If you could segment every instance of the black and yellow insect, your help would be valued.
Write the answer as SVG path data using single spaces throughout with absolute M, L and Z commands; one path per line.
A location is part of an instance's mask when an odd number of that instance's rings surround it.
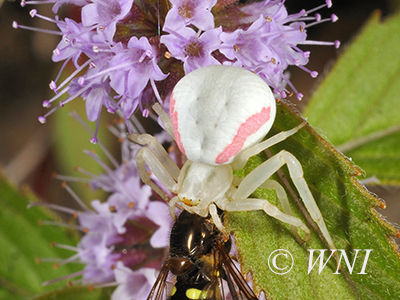
M 198 300 L 202 299 L 219 300 L 231 299 L 238 300 L 257 300 L 256 296 L 232 261 L 228 254 L 230 246 L 230 241 L 224 242 L 222 233 L 216 227 L 213 223 L 210 218 L 204 218 L 196 214 L 191 214 L 187 211 L 183 211 L 175 223 L 172 229 L 170 239 L 170 252 L 150 293 L 148 300 Z M 171 277 L 175 280 L 170 282 Z

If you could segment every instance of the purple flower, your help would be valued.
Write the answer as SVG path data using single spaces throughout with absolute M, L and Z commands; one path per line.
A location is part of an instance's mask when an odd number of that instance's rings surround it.
M 133 156 L 118 166 L 114 169 L 110 168 L 100 160 L 100 158 L 94 153 L 90 151 L 85 151 L 88 155 L 97 161 L 105 169 L 105 173 L 95 177 L 90 180 L 91 187 L 96 189 L 100 188 L 108 192 L 111 192 L 111 195 L 107 201 L 116 208 L 120 212 L 126 209 L 134 206 L 135 210 L 144 211 L 148 205 L 151 194 L 151 190 L 147 185 L 142 185 Z
M 159 226 L 152 236 L 150 240 L 150 245 L 154 248 L 164 248 L 168 246 L 169 242 L 168 238 L 170 230 L 172 226 L 172 221 L 169 212 L 166 208 L 165 203 L 158 201 L 153 201 L 149 203 L 149 204 L 145 214 L 149 219 L 153 220 L 153 222 Z
M 118 286 L 111 296 L 111 300 L 132 299 L 146 299 L 154 283 L 155 279 L 155 269 L 151 268 L 143 268 L 139 270 L 133 271 L 125 266 L 119 262 L 115 270 L 116 281 L 118 284 Z
M 136 212 L 127 218 L 124 211 L 120 211 L 108 201 L 103 203 L 96 200 L 91 202 L 95 211 L 81 212 L 78 213 L 79 223 L 85 233 L 77 247 L 80 262 L 85 264 L 82 281 L 87 284 L 112 282 L 115 278 L 115 265 L 119 262 L 134 270 L 144 267 L 153 267 L 153 275 L 160 265 L 164 252 L 162 248 L 166 247 L 165 237 L 170 229 L 172 221 L 168 213 L 167 205 L 163 202 L 151 201 L 149 208 L 153 210 L 145 215 L 131 206 L 130 210 Z M 152 219 L 159 220 L 160 215 L 164 217 L 168 215 L 169 219 L 162 223 L 158 221 L 160 225 L 156 224 L 147 217 L 151 216 Z M 156 234 L 156 239 L 162 238 L 155 243 L 160 249 L 156 249 L 151 241 L 158 230 L 165 235 Z
M 289 85 L 296 94 L 298 99 L 302 99 L 302 94 L 298 92 L 285 74 L 288 66 L 293 65 L 297 66 L 309 73 L 314 78 L 319 74 L 304 67 L 308 62 L 310 52 L 301 50 L 297 45 L 306 44 L 333 45 L 337 47 L 340 43 L 307 41 L 306 28 L 327 21 L 335 22 L 338 18 L 334 15 L 324 20 L 318 13 L 313 17 L 308 15 L 325 6 L 331 7 L 331 2 L 327 0 L 327 3 L 309 11 L 302 10 L 297 14 L 289 15 L 282 1 L 273 1 L 267 0 L 248 4 L 237 5 L 232 13 L 224 15 L 223 11 L 226 5 L 222 3 L 215 7 L 213 11 L 217 17 L 219 27 L 213 30 L 222 29 L 218 37 L 216 33 L 206 36 L 211 30 L 206 30 L 203 34 L 200 29 L 205 30 L 193 21 L 196 16 L 205 23 L 205 18 L 196 13 L 195 6 L 191 1 L 177 1 L 167 15 L 163 30 L 171 34 L 161 37 L 161 42 L 165 44 L 173 57 L 181 60 L 186 74 L 199 67 L 220 63 L 240 66 L 259 74 L 274 90 L 278 97 L 285 97 L 289 92 L 285 85 Z M 187 14 L 191 18 L 182 18 Z M 172 24 L 179 24 L 175 28 Z
M 185 26 L 193 25 L 199 29 L 204 31 L 209 30 L 214 28 L 214 17 L 211 12 L 211 8 L 217 3 L 217 0 L 205 0 L 201 1 L 191 0 L 171 0 L 172 8 L 168 12 L 166 16 L 164 26 L 164 30 L 170 32 L 170 30 L 177 30 Z
M 55 3 L 54 8 L 56 12 L 60 5 L 68 3 L 81 6 L 82 22 L 76 22 L 66 18 L 62 20 L 57 15 L 53 21 L 34 12 L 30 15 L 54 22 L 59 26 L 61 32 L 42 31 L 63 36 L 53 55 L 53 61 L 65 61 L 59 74 L 49 85 L 57 93 L 54 97 L 43 102 L 44 107 L 49 107 L 63 95 L 68 93 L 69 97 L 52 107 L 50 111 L 39 119 L 43 124 L 49 115 L 77 97 L 83 97 L 87 102 L 87 113 L 89 120 L 99 122 L 100 109 L 104 106 L 110 112 L 122 111 L 125 119 L 129 119 L 138 106 L 146 117 L 150 106 L 156 101 L 167 105 L 171 91 L 176 83 L 181 77 L 195 69 L 209 65 L 222 64 L 240 66 L 256 73 L 270 85 L 278 97 L 285 97 L 291 93 L 290 88 L 300 100 L 302 95 L 292 84 L 286 70 L 290 66 L 297 66 L 315 78 L 319 73 L 305 68 L 311 53 L 301 49 L 301 45 L 330 45 L 339 46 L 339 42 L 324 42 L 307 40 L 306 29 L 326 21 L 336 22 L 336 15 L 323 19 L 316 11 L 326 6 L 331 7 L 331 1 L 307 11 L 303 10 L 295 14 L 288 14 L 283 0 L 267 0 L 242 4 L 238 1 L 217 1 L 171 0 L 172 6 L 168 12 L 165 8 L 170 6 L 163 0 L 159 3 L 140 0 L 114 0 L 110 1 L 96 0 L 91 1 L 81 0 L 47 0 L 42 3 Z M 74 63 L 76 70 L 61 83 L 57 81 L 70 60 Z M 30 28 L 13 22 L 15 28 Z M 75 77 L 79 79 L 80 89 L 77 89 Z M 37 1 L 29 1 L 22 4 L 37 4 Z M 97 141 L 96 134 L 91 141 Z
M 301 100 L 302 94 L 297 91 L 285 75 L 285 71 L 289 65 L 293 65 L 298 66 L 310 73 L 313 78 L 318 74 L 302 67 L 308 63 L 309 52 L 302 50 L 296 46 L 306 42 L 307 35 L 305 29 L 309 26 L 302 20 L 315 20 L 319 17 L 312 18 L 307 16 L 309 12 L 303 11 L 294 15 L 288 15 L 287 11 L 280 1 L 264 1 L 243 6 L 240 10 L 248 16 L 242 19 L 243 24 L 249 22 L 251 25 L 246 29 L 239 28 L 232 32 L 223 32 L 220 36 L 222 43 L 219 51 L 229 59 L 237 61 L 244 67 L 260 75 L 274 90 L 280 97 L 286 97 L 287 91 L 285 85 L 289 84 Z
M 241 65 L 250 70 L 254 69 L 260 65 L 269 61 L 273 58 L 273 53 L 269 47 L 265 47 L 268 42 L 273 38 L 264 16 L 261 15 L 246 31 L 240 28 L 230 33 L 221 32 L 220 38 L 222 42 L 221 46 L 219 50 L 223 54 L 230 60 L 237 60 Z
M 83 212 L 78 214 L 79 222 L 86 233 L 83 237 L 78 246 L 78 252 L 81 262 L 85 264 L 84 272 L 82 279 L 84 283 L 100 283 L 114 280 L 114 275 L 112 267 L 117 261 L 120 255 L 116 253 L 113 253 L 112 242 L 115 242 L 117 235 L 117 231 L 113 223 L 114 217 L 107 203 L 101 203 L 96 200 L 92 202 L 92 207 L 97 211 Z
M 171 34 L 162 36 L 160 41 L 165 44 L 173 56 L 183 62 L 184 71 L 187 74 L 198 68 L 210 65 L 219 65 L 220 63 L 217 59 L 212 56 L 212 52 L 218 49 L 221 43 L 218 36 L 223 32 L 221 27 L 206 31 L 199 36 L 194 30 L 188 27 L 184 27 L 175 31 L 170 30 Z
M 132 6 L 133 0 L 92 0 L 92 2 L 82 7 L 82 12 L 81 17 L 83 26 L 88 27 L 95 25 L 97 26 L 97 30 L 100 35 L 104 35 L 105 40 L 112 42 L 116 29 L 117 22 L 124 18 L 130 10 Z
M 63 35 L 62 39 L 53 52 L 53 61 L 57 62 L 65 60 L 55 80 L 50 83 L 50 88 L 56 93 L 54 97 L 43 102 L 43 107 L 49 107 L 66 93 L 70 96 L 60 102 L 43 117 L 39 118 L 45 123 L 47 116 L 70 101 L 74 100 L 77 97 L 81 97 L 86 100 L 87 116 L 90 121 L 94 121 L 99 120 L 101 109 L 104 105 L 109 112 L 115 112 L 118 108 L 109 95 L 111 90 L 108 77 L 107 69 L 110 56 L 109 50 L 111 45 L 106 42 L 102 36 L 95 34 L 95 32 L 72 20 L 67 18 L 65 21 L 55 20 Z M 57 82 L 69 61 L 73 61 L 76 70 L 62 82 L 58 83 Z M 86 74 L 80 77 L 74 77 L 86 69 Z M 80 63 L 83 55 L 89 58 L 84 63 Z M 92 140 L 96 140 L 97 131 Z
M 128 119 L 138 104 L 137 99 L 142 93 L 148 83 L 150 83 L 154 89 L 156 96 L 158 93 L 155 87 L 155 81 L 160 81 L 165 79 L 168 75 L 163 73 L 157 64 L 157 58 L 154 50 L 146 37 L 142 37 L 139 39 L 136 37 L 132 37 L 128 43 L 126 50 L 120 45 L 118 46 L 119 50 L 113 58 L 111 59 L 110 64 L 112 71 L 110 71 L 110 84 L 117 93 L 123 97 L 123 99 L 132 99 L 132 107 L 128 108 L 129 113 L 124 113 L 127 109 L 123 108 L 124 114 Z M 157 99 L 161 102 L 163 100 Z
M 65 182 L 64 186 L 82 208 L 81 212 L 51 204 L 33 203 L 29 206 L 42 205 L 71 214 L 78 220 L 78 225 L 74 226 L 84 233 L 77 247 L 65 245 L 56 245 L 76 252 L 72 256 L 62 261 L 59 265 L 78 261 L 84 264 L 83 271 L 47 282 L 47 284 L 60 280 L 82 276 L 76 281 L 97 286 L 108 285 L 120 285 L 113 299 L 117 299 L 121 290 L 127 289 L 141 295 L 141 293 L 148 293 L 155 279 L 155 274 L 160 267 L 165 254 L 165 249 L 168 245 L 168 234 L 173 222 L 170 216 L 167 203 L 153 199 L 151 189 L 147 186 L 143 185 L 139 176 L 134 158 L 139 146 L 133 145 L 126 140 L 126 125 L 122 122 L 108 128 L 116 135 L 120 142 L 122 155 L 120 164 L 99 141 L 98 145 L 110 160 L 110 164 L 105 163 L 93 151 L 84 151 L 87 155 L 103 167 L 104 171 L 101 175 L 95 175 L 78 167 L 80 172 L 89 176 L 87 180 L 79 179 L 81 181 L 88 182 L 93 189 L 102 189 L 111 194 L 106 201 L 92 200 L 91 205 L 92 209 L 88 208 L 72 191 Z M 60 175 L 55 176 L 65 181 L 78 179 Z M 128 270 L 129 277 L 124 277 L 120 270 Z M 163 135 L 164 140 L 171 142 L 171 138 Z M 86 126 L 81 119 L 75 116 L 82 123 Z
M 57 24 L 63 34 L 62 38 L 56 48 L 54 49 L 52 59 L 55 63 L 61 61 L 68 59 L 73 59 L 75 67 L 79 67 L 78 60 L 82 53 L 84 53 L 88 50 L 92 51 L 93 45 L 92 41 L 93 37 L 93 32 L 88 30 L 84 31 L 83 25 L 72 20 L 66 17 L 65 21 L 58 21 Z M 86 48 L 82 48 L 83 45 Z

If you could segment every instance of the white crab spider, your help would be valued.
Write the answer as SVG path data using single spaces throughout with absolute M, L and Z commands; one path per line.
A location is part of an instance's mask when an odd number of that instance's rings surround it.
M 182 78 L 176 85 L 171 96 L 170 105 L 171 121 L 158 103 L 153 107 L 160 117 L 167 131 L 175 140 L 182 153 L 186 156 L 187 160 L 180 170 L 158 141 L 149 134 L 130 134 L 130 139 L 142 145 L 148 145 L 139 150 L 136 155 L 137 164 L 141 178 L 169 203 L 171 215 L 175 218 L 175 207 L 178 203 L 181 208 L 204 217 L 210 214 L 218 229 L 226 233 L 225 229 L 217 213 L 217 207 L 224 211 L 243 211 L 264 210 L 266 214 L 291 225 L 293 229 L 302 229 L 305 234 L 304 242 L 309 238 L 310 232 L 306 225 L 292 213 L 285 190 L 278 182 L 268 179 L 284 165 L 288 166 L 290 176 L 311 217 L 318 226 L 330 249 L 336 249 L 317 205 L 303 176 L 303 170 L 300 163 L 294 155 L 284 150 L 265 161 L 242 179 L 234 178 L 233 171 L 243 168 L 250 157 L 282 141 L 305 125 L 304 123 L 288 131 L 281 132 L 266 140 L 261 142 L 269 131 L 274 121 L 276 110 L 275 98 L 267 84 L 255 74 L 244 69 L 230 66 L 208 66 L 194 71 Z M 284 213 L 264 199 L 248 198 L 259 187 L 274 189 L 282 205 Z M 176 195 L 170 200 L 150 178 L 145 163 L 164 186 Z M 296 238 L 301 240 L 295 230 Z

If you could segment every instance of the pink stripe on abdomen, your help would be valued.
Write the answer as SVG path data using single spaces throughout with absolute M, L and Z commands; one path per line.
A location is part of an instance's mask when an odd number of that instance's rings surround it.
M 215 161 L 218 164 L 222 164 L 227 162 L 239 152 L 242 148 L 248 136 L 258 131 L 270 118 L 270 113 L 271 107 L 266 108 L 264 107 L 260 113 L 255 114 L 248 118 L 245 122 L 241 124 L 235 136 L 232 141 L 232 143 L 227 146 L 217 157 Z
M 179 148 L 184 156 L 186 156 L 185 151 L 185 150 L 181 141 L 180 132 L 179 134 L 178 127 L 178 114 L 175 110 L 175 105 L 176 101 L 174 98 L 173 94 L 172 92 L 170 99 L 170 117 L 172 125 L 174 130 L 175 140 Z

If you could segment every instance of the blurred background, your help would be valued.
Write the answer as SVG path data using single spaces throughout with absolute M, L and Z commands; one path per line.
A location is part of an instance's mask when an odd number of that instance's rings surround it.
M 61 113 L 57 112 L 49 117 L 49 121 L 44 126 L 38 122 L 37 117 L 48 112 L 42 106 L 42 102 L 51 94 L 48 85 L 58 71 L 60 65 L 54 64 L 51 60 L 52 51 L 59 42 L 59 36 L 11 28 L 11 24 L 15 19 L 20 24 L 41 28 L 52 29 L 52 24 L 36 18 L 32 19 L 28 13 L 34 6 L 22 8 L 18 2 L 1 1 L 0 19 L 0 163 L 4 173 L 17 185 L 29 185 L 39 197 L 46 201 L 70 205 L 71 198 L 60 186 L 60 182 L 52 179 L 53 172 L 77 175 L 71 163 L 87 168 L 93 171 L 94 166 L 86 166 L 88 161 L 82 153 L 83 149 L 92 149 L 89 134 L 85 133 L 81 126 L 77 125 L 77 129 L 62 125 L 66 122 L 77 124 L 72 118 L 66 119 L 66 110 L 75 110 L 86 120 L 83 102 L 78 100 L 67 105 Z M 311 46 L 306 49 L 312 51 L 308 69 L 319 71 L 320 77 L 313 79 L 298 68 L 291 68 L 291 79 L 294 85 L 306 95 L 300 103 L 292 96 L 292 101 L 300 111 L 312 92 L 348 43 L 354 38 L 374 10 L 381 10 L 383 19 L 395 11 L 399 0 L 334 0 L 332 9 L 320 12 L 325 17 L 334 12 L 340 19 L 334 24 L 326 23 L 307 29 L 310 40 L 341 40 L 341 48 Z M 386 186 L 370 186 L 370 190 L 386 201 L 388 209 L 379 211 L 391 222 L 400 224 L 400 188 Z M 299 12 L 302 8 L 310 9 L 321 4 L 323 0 L 287 0 L 286 4 L 290 13 Z M 100 137 L 119 157 L 118 144 L 114 138 Z M 52 17 L 51 5 L 41 5 L 36 7 L 41 14 Z M 94 196 L 86 196 L 81 184 L 76 187 L 80 196 L 86 200 L 92 200 Z M 115 116 L 104 115 L 101 126 L 107 122 L 111 122 Z M 83 134 L 83 139 L 77 136 Z

